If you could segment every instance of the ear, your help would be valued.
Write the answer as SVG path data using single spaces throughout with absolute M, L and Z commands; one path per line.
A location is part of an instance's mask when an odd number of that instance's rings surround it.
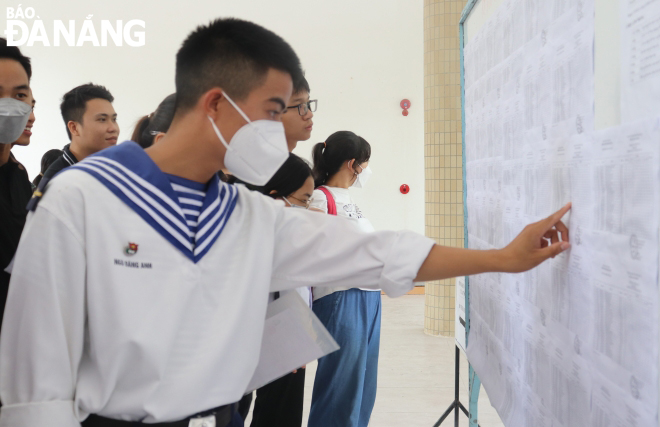
M 165 133 L 161 133 L 163 132 L 156 134 L 153 140 L 153 144 L 155 144 L 165 136 Z
M 67 122 L 67 127 L 72 136 L 80 136 L 80 133 L 78 128 L 79 124 L 76 122 L 71 120 Z
M 274 190 L 271 190 L 269 194 L 272 195 L 272 194 L 276 194 L 277 192 L 277 191 L 273 189 Z
M 216 87 L 211 89 L 201 96 L 199 103 L 203 109 L 206 115 L 210 116 L 214 119 L 216 119 L 220 108 L 220 103 L 224 97 L 223 92 L 221 88 Z
M 348 163 L 348 168 L 352 170 L 354 170 L 355 160 L 356 159 L 351 159 Z

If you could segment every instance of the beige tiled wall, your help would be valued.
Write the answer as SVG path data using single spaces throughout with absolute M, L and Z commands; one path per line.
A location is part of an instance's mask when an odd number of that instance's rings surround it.
M 424 0 L 424 62 L 425 118 L 425 183 L 426 235 L 435 239 L 438 244 L 449 246 L 463 247 L 463 217 L 460 82 L 460 65 L 458 25 L 465 0 Z M 425 283 L 425 332 L 434 335 L 454 335 L 454 298 L 455 292 L 454 279 Z

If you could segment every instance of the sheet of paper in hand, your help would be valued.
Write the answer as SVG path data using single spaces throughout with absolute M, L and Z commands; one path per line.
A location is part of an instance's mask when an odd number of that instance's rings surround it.
M 339 349 L 339 346 L 309 307 L 296 292 L 287 292 L 268 306 L 260 354 L 259 363 L 247 388 L 246 393 L 250 392 L 286 375 L 304 365 Z

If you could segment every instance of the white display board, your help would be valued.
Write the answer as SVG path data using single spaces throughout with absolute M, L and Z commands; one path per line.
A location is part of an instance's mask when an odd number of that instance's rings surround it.
M 628 56 L 606 54 L 598 36 L 605 25 L 598 20 L 612 16 L 612 4 L 591 0 L 482 0 L 466 23 L 465 63 L 465 137 L 468 234 L 469 248 L 488 249 L 504 246 L 528 223 L 539 220 L 570 201 L 574 207 L 566 219 L 571 232 L 572 249 L 525 274 L 489 274 L 470 277 L 468 357 L 506 426 L 657 426 L 658 405 L 658 247 L 660 176 L 660 120 L 654 116 L 660 109 L 643 114 L 630 114 L 631 103 L 623 95 L 639 89 L 644 79 L 625 81 Z M 620 18 L 616 34 L 632 34 L 632 43 L 623 36 L 620 47 L 652 41 L 651 20 L 643 25 L 629 15 Z M 653 1 L 622 0 L 620 12 L 645 4 L 650 8 L 644 16 L 653 17 Z M 616 90 L 596 91 L 606 81 L 617 81 Z M 598 67 L 620 58 L 616 72 Z M 647 75 L 645 82 L 655 82 L 655 75 Z M 644 33 L 644 42 L 634 38 Z M 601 5 L 607 13 L 599 14 Z
M 464 353 L 466 350 L 466 308 L 465 304 L 466 298 L 466 284 L 465 277 L 456 277 L 455 307 L 455 342 Z

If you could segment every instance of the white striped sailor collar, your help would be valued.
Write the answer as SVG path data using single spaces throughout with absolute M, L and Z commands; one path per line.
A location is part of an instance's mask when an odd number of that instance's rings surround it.
M 207 253 L 222 232 L 237 203 L 238 192 L 234 186 L 221 182 L 215 174 L 209 183 L 198 220 L 197 234 L 193 235 L 188 226 L 177 196 L 169 179 L 136 142 L 127 141 L 112 147 L 108 148 L 92 155 L 68 169 L 80 169 L 92 175 L 129 206 L 160 234 L 196 264 Z

